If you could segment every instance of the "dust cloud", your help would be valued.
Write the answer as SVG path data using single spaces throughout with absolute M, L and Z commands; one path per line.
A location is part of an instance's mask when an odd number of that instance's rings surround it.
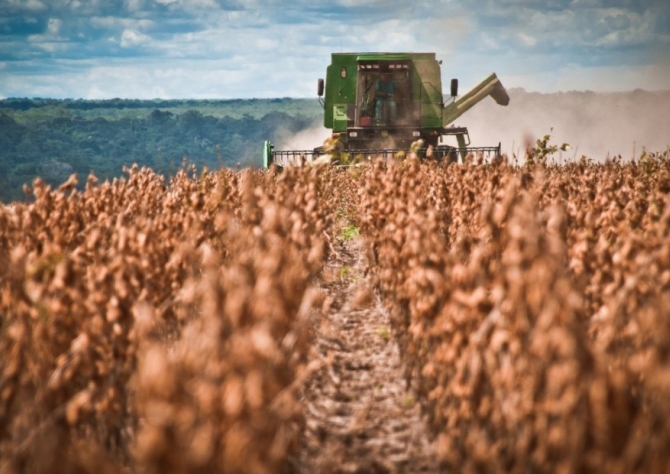
M 331 131 L 325 128 L 321 122 L 319 122 L 306 129 L 300 131 L 296 133 L 279 134 L 279 137 L 275 146 L 275 150 L 312 150 L 317 147 L 322 146 L 325 139 L 331 135 Z
M 487 98 L 461 117 L 455 124 L 468 127 L 473 146 L 485 146 L 501 144 L 504 153 L 522 158 L 528 138 L 532 138 L 532 143 L 546 134 L 551 134 L 551 144 L 569 143 L 571 148 L 555 158 L 558 162 L 579 159 L 583 155 L 596 161 L 620 155 L 622 159 L 639 158 L 643 148 L 650 152 L 664 151 L 670 147 L 670 91 L 654 92 L 639 90 L 618 93 L 564 92 L 545 94 L 525 92 L 521 89 L 510 89 L 509 93 L 511 100 L 507 107 L 498 106 L 492 99 Z
M 670 91 L 656 92 L 637 90 L 629 92 L 603 93 L 570 91 L 546 94 L 525 91 L 521 89 L 509 89 L 510 103 L 507 107 L 497 105 L 491 98 L 486 98 L 456 121 L 455 125 L 468 127 L 472 146 L 494 146 L 501 143 L 503 153 L 523 159 L 527 143 L 534 145 L 536 140 L 547 134 L 551 135 L 550 144 L 569 143 L 570 149 L 565 152 L 558 152 L 553 158 L 559 162 L 577 160 L 583 155 L 596 161 L 603 161 L 608 157 L 620 156 L 625 160 L 640 156 L 644 148 L 648 152 L 662 152 L 670 147 Z M 275 150 L 310 150 L 321 145 L 331 132 L 318 122 L 312 126 L 297 133 L 292 132 L 278 133 L 275 145 Z

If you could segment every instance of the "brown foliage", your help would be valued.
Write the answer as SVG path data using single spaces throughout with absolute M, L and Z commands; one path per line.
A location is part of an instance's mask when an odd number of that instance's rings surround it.
M 307 354 L 309 338 L 303 319 L 309 307 L 309 281 L 321 267 L 325 252 L 323 236 L 326 223 L 316 172 L 295 170 L 276 179 L 271 173 L 223 171 L 190 177 L 183 170 L 167 185 L 151 170 L 132 168 L 125 179 L 97 185 L 91 176 L 83 193 L 66 186 L 53 191 L 38 180 L 34 186 L 35 202 L 0 209 L 0 250 L 1 378 L 0 405 L 0 458 L 9 471 L 22 471 L 36 454 L 46 458 L 85 441 L 90 448 L 73 450 L 81 456 L 63 458 L 62 470 L 74 469 L 91 451 L 107 452 L 115 462 L 157 472 L 187 472 L 219 470 L 229 472 L 276 472 L 295 446 L 300 422 L 294 391 Z
M 667 161 L 642 164 L 569 165 L 562 167 L 514 168 L 502 163 L 485 166 L 440 166 L 410 162 L 386 167 L 380 164 L 368 171 L 361 194 L 363 234 L 369 236 L 371 256 L 378 265 L 375 284 L 386 300 L 409 367 L 408 377 L 415 377 L 442 462 L 453 470 L 471 472 L 573 472 L 581 470 L 619 472 L 665 472 L 669 467 L 670 427 L 667 410 L 668 348 L 669 267 Z
M 667 161 L 516 167 L 504 163 L 444 167 L 411 159 L 396 163 L 375 162 L 349 172 L 331 168 L 295 168 L 276 174 L 257 171 L 181 172 L 168 183 L 148 169 L 129 169 L 125 179 L 100 184 L 90 176 L 84 191 L 77 191 L 75 177 L 54 191 L 38 180 L 33 185 L 34 202 L 0 207 L 0 469 L 10 472 L 60 470 L 67 472 L 138 470 L 145 472 L 276 472 L 288 466 L 304 429 L 298 392 L 309 370 L 311 307 L 332 305 L 332 299 L 312 289 L 328 252 L 337 253 L 338 226 L 357 224 L 368 248 L 374 287 L 390 314 L 394 331 L 444 466 L 457 472 L 666 472 L 670 466 L 670 324 L 666 308 L 670 307 L 670 167 Z M 365 285 L 350 304 L 368 306 L 373 296 Z

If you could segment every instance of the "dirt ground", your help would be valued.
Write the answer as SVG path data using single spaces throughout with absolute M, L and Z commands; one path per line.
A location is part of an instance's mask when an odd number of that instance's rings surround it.
M 398 347 L 392 335 L 388 317 L 377 297 L 373 292 L 367 274 L 367 262 L 360 238 L 340 242 L 325 268 L 321 285 L 325 295 L 323 307 L 314 313 L 315 351 L 313 355 L 324 361 L 323 367 L 309 378 L 303 388 L 306 425 L 306 433 L 295 464 L 299 473 L 406 473 L 437 472 L 431 445 L 421 418 L 420 407 L 411 388 L 407 386 Z

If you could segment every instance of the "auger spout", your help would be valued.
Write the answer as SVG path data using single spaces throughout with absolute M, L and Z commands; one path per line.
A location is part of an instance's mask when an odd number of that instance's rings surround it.
M 442 116 L 442 123 L 443 127 L 447 127 L 462 115 L 486 97 L 490 95 L 499 105 L 505 106 L 509 104 L 510 98 L 505 88 L 497 77 L 495 73 L 493 73 L 469 91 L 446 106 L 443 111 Z

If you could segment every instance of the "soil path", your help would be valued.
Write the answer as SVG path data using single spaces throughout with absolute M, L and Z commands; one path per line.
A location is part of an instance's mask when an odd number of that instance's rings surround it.
M 322 285 L 326 296 L 322 310 L 315 312 L 314 320 L 316 336 L 315 355 L 325 361 L 324 366 L 306 381 L 303 391 L 307 427 L 304 441 L 297 459 L 298 471 L 304 473 L 402 473 L 438 472 L 420 413 L 420 408 L 412 391 L 406 387 L 403 367 L 397 345 L 393 338 L 387 315 L 378 299 L 374 295 L 366 275 L 367 261 L 359 239 L 342 242 L 326 266 Z

